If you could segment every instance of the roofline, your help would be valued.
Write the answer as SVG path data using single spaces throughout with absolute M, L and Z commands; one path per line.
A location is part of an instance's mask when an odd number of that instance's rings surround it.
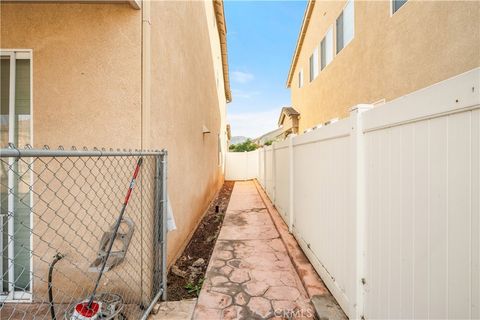
M 292 107 L 282 107 L 279 118 L 278 122 L 277 122 L 279 127 L 280 126 L 283 119 L 287 116 L 290 118 L 292 118 L 294 116 L 298 116 L 301 114 Z M 292 109 L 297 113 L 293 114 L 287 114 L 286 110 L 288 109 Z
M 278 126 L 280 126 L 282 122 L 282 121 L 286 116 L 287 115 L 283 112 L 281 112 L 278 122 L 277 121 Z
M 54 2 L 61 3 L 89 3 L 93 4 L 100 3 L 104 3 L 102 4 L 108 3 L 115 4 L 128 3 L 132 8 L 136 10 L 140 10 L 141 8 L 141 0 L 0 0 L 0 2 L 4 2 L 8 3 L 9 2 L 14 3 L 12 2 L 29 3 L 56 3 Z
M 228 59 L 227 50 L 227 42 L 226 35 L 227 31 L 226 26 L 224 10 L 223 0 L 213 0 L 213 5 L 217 24 L 218 34 L 219 34 L 221 51 L 222 59 L 223 75 L 225 91 L 225 95 L 227 103 L 232 101 L 229 77 Z
M 299 53 L 303 44 L 304 39 L 306 32 L 315 3 L 315 0 L 309 0 L 305 11 L 303 20 L 299 35 L 297 41 L 296 46 L 289 71 L 287 80 L 286 85 L 287 88 L 290 88 L 294 70 L 298 61 Z
M 139 10 L 141 9 L 141 0 L 128 0 L 128 2 L 132 8 Z
M 224 11 L 223 0 L 213 0 L 213 5 L 218 33 L 219 34 L 221 51 L 224 83 L 225 91 L 225 95 L 227 102 L 231 102 L 232 100 L 229 77 L 227 47 L 226 32 L 227 34 L 226 25 Z M 111 0 L 107 1 L 103 0 L 81 0 L 77 1 L 67 0 L 9 0 L 0 0 L 2 2 L 71 2 L 71 3 L 78 2 L 88 2 L 94 3 L 96 2 L 100 3 L 104 2 L 115 3 L 127 3 L 133 8 L 137 10 L 141 8 L 141 0 Z

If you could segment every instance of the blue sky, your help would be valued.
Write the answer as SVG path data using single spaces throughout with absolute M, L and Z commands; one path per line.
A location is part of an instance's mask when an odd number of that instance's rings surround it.
M 227 117 L 232 129 L 232 136 L 245 136 L 253 138 L 276 128 L 280 109 L 284 106 L 290 105 L 290 92 L 285 86 L 287 76 L 307 1 L 228 1 L 224 2 L 227 27 L 227 40 L 230 78 L 233 101 L 227 105 Z

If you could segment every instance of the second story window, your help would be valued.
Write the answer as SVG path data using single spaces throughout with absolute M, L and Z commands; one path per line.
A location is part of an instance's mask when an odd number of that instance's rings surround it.
M 408 0 L 392 0 L 392 14 L 393 14 L 403 6 L 407 1 Z
M 303 69 L 301 69 L 298 74 L 298 88 L 304 87 L 303 86 Z
M 309 68 L 310 74 L 309 72 L 310 78 L 310 82 L 314 80 L 318 75 L 318 48 L 315 48 L 313 53 L 310 57 L 309 64 Z
M 354 35 L 354 27 L 355 23 L 354 18 L 354 4 L 353 0 L 349 0 L 346 5 L 344 9 L 337 19 L 336 22 L 336 52 L 338 53 L 353 39 Z
M 320 46 L 321 66 L 321 70 L 322 70 L 332 61 L 333 57 L 333 31 L 331 26 L 322 40 Z

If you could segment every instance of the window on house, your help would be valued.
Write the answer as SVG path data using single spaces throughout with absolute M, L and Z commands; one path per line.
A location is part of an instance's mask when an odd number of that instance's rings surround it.
M 7 299 L 27 299 L 31 289 L 31 259 L 30 254 L 31 232 L 31 202 L 33 198 L 31 191 L 25 183 L 21 183 L 19 177 L 8 174 L 8 168 L 3 166 L 0 169 L 0 196 L 1 200 L 0 211 L 0 301 Z M 31 88 L 32 83 L 31 74 L 31 52 L 27 51 L 0 51 L 0 87 L 1 91 L 0 108 L 0 144 L 4 146 L 11 142 L 18 146 L 24 146 L 31 143 L 32 129 Z M 9 159 L 9 166 L 23 178 L 30 176 L 32 179 L 31 165 L 27 159 L 17 162 Z M 15 220 L 10 219 L 10 212 L 15 212 Z M 5 295 L 5 293 L 12 293 L 12 295 Z
M 309 62 L 309 67 L 310 71 L 309 74 L 309 78 L 310 82 L 314 80 L 314 57 L 313 53 L 310 57 Z
M 392 14 L 399 10 L 407 1 L 408 0 L 392 0 Z
M 315 48 L 313 53 L 310 57 L 310 64 L 309 62 L 310 70 L 310 82 L 314 80 L 318 75 L 318 48 Z
M 298 86 L 299 88 L 303 87 L 303 69 L 299 71 L 298 76 Z
M 336 21 L 336 52 L 338 53 L 353 39 L 354 35 L 354 4 L 353 0 L 349 0 L 347 4 L 342 12 L 339 16 Z
M 333 31 L 331 26 L 322 40 L 321 43 L 320 47 L 321 63 L 321 70 L 322 70 L 332 61 L 333 57 Z

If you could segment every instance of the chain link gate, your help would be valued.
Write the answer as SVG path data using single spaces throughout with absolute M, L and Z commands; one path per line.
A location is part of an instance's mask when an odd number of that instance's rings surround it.
M 0 255 L 0 319 L 71 319 L 77 305 L 89 299 L 92 294 L 102 266 L 106 260 L 105 270 L 101 277 L 95 297 L 99 307 L 98 319 L 138 319 L 147 317 L 155 303 L 162 297 L 166 300 L 166 267 L 167 151 L 157 151 L 81 150 L 19 149 L 12 146 L 0 150 Z M 130 185 L 133 189 L 117 233 L 112 232 L 123 206 L 127 201 L 125 197 Z M 137 162 L 141 163 L 137 178 L 130 183 Z M 106 252 L 112 238 L 114 242 L 108 260 Z

